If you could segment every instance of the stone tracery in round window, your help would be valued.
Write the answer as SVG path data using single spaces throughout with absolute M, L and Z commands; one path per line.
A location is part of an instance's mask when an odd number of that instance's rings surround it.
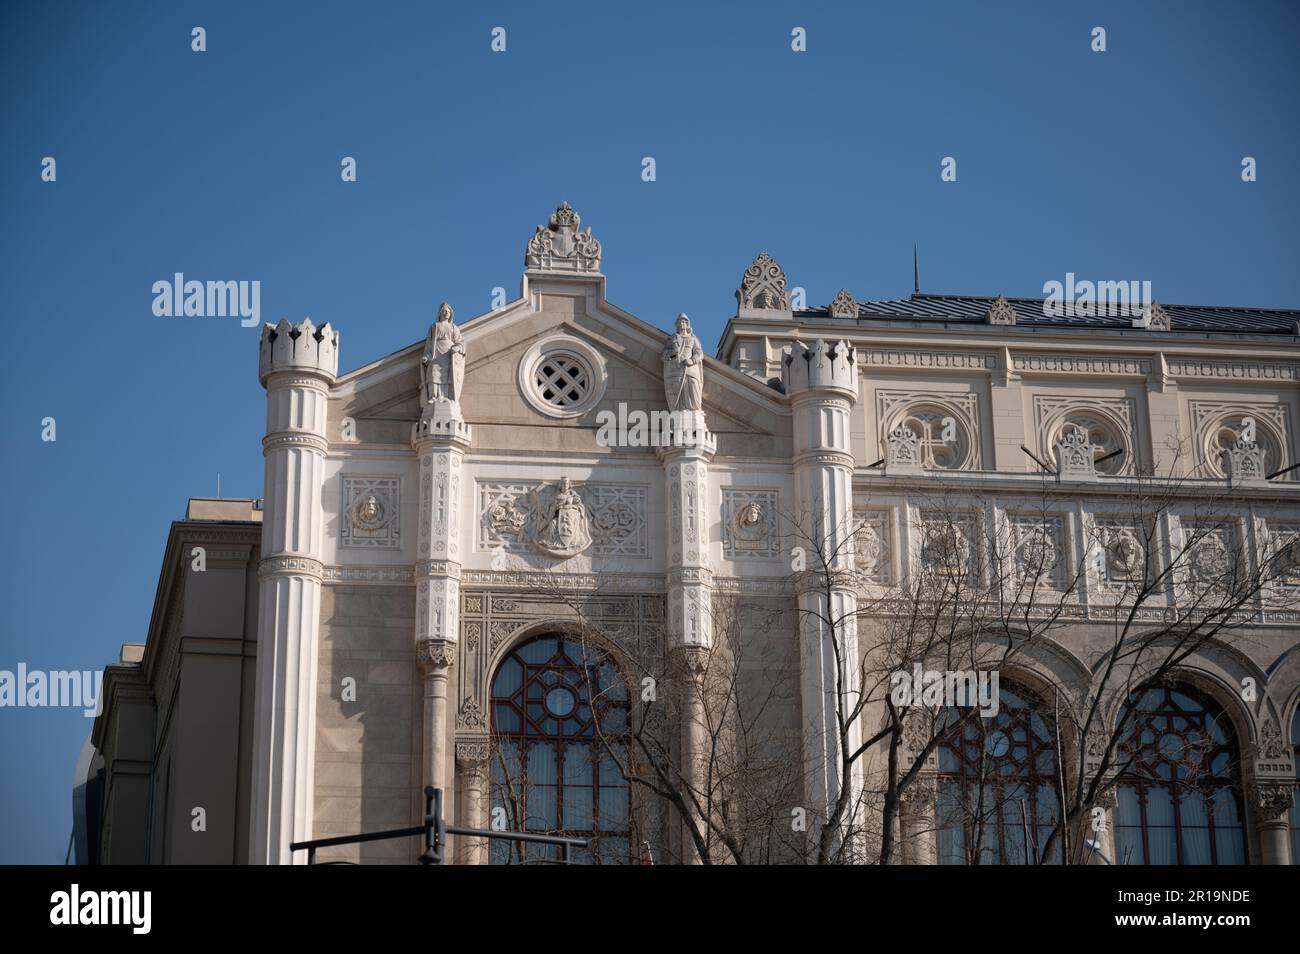
M 1132 449 L 1119 430 L 1111 421 L 1097 414 L 1082 411 L 1066 415 L 1052 431 L 1049 445 L 1054 454 L 1056 445 L 1069 430 L 1078 429 L 1086 433 L 1094 449 L 1094 459 L 1097 463 L 1097 473 L 1112 475 L 1130 472 L 1132 468 Z
M 1247 419 L 1253 418 L 1254 439 L 1264 454 L 1264 472 L 1268 473 L 1285 467 L 1282 445 L 1272 427 L 1265 423 L 1263 417 L 1246 414 L 1232 414 L 1221 419 L 1207 430 L 1203 454 L 1206 468 L 1216 477 L 1226 477 L 1226 452 L 1231 448 L 1249 431 Z
M 910 407 L 896 417 L 888 431 L 900 425 L 907 426 L 918 439 L 922 466 L 928 469 L 940 469 L 961 470 L 971 467 L 973 452 L 973 444 L 969 430 L 963 419 L 953 409 L 937 404 L 918 404 Z
M 547 404 L 563 410 L 582 405 L 590 393 L 592 374 L 584 362 L 576 356 L 566 352 L 553 352 L 544 356 L 537 364 L 534 371 L 534 382 L 537 393 Z

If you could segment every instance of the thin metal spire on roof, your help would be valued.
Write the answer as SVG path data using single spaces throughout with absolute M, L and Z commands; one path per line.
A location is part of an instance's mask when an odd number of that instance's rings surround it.
M 916 243 L 914 243 L 914 294 L 920 294 L 919 281 L 919 262 Z

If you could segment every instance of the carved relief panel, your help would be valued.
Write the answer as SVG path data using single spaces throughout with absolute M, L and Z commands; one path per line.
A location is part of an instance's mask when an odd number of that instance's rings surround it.
M 400 479 L 396 477 L 374 477 L 358 475 L 344 475 L 342 479 L 342 515 L 340 541 L 341 547 L 395 549 L 400 548 L 400 521 L 399 517 Z
M 598 556 L 647 557 L 646 508 L 647 488 L 642 485 L 620 485 L 601 483 L 574 484 L 565 480 L 554 483 L 538 481 L 478 482 L 478 549 L 511 552 L 536 552 L 562 559 L 587 551 Z
M 746 557 L 778 557 L 781 553 L 781 542 L 777 528 L 778 492 L 774 490 L 754 490 L 735 488 L 722 488 L 722 522 L 724 555 L 729 558 Z
M 886 585 L 893 582 L 892 512 L 884 509 L 865 509 L 856 511 L 854 517 L 856 530 L 854 542 L 854 554 L 856 570 L 863 582 Z

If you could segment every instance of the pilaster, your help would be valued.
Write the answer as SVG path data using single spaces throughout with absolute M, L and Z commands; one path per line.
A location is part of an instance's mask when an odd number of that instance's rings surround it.
M 420 461 L 418 557 L 415 569 L 416 593 L 415 648 L 424 673 L 423 753 L 422 784 L 442 789 L 451 801 L 449 746 L 452 726 L 448 717 L 448 697 L 451 667 L 455 664 L 459 639 L 461 552 L 460 493 L 464 454 L 472 438 L 472 428 L 464 422 L 455 403 L 430 404 L 413 432 L 413 445 Z
M 668 555 L 666 583 L 667 595 L 667 622 L 670 646 L 680 660 L 697 661 L 706 658 L 713 645 L 711 544 L 709 533 L 709 464 L 716 450 L 716 440 L 707 429 L 703 410 L 686 414 L 688 431 L 670 445 L 656 448 L 665 472 Z M 703 793 L 707 786 L 701 734 L 706 721 L 703 696 L 695 682 L 702 677 L 702 667 L 685 667 L 689 677 L 681 698 L 680 770 L 687 784 L 697 793 Z M 696 846 L 683 825 L 681 856 L 686 863 L 699 862 Z

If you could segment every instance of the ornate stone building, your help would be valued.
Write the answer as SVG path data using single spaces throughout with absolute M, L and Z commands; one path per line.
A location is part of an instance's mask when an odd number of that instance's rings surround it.
M 715 357 L 707 357 L 684 315 L 670 335 L 607 300 L 601 244 L 566 203 L 527 241 L 520 297 L 460 323 L 444 304 L 422 342 L 340 374 L 340 332 L 307 320 L 262 329 L 259 378 L 268 396 L 264 506 L 244 519 L 178 528 L 220 537 L 221 586 L 183 570 L 188 551 L 174 543 L 143 660 L 111 666 L 95 741 L 108 766 L 106 829 L 174 832 L 152 840 L 151 860 L 305 861 L 291 841 L 419 823 L 422 785 L 442 787 L 455 822 L 487 828 L 514 783 L 527 779 L 542 828 L 582 833 L 602 861 L 689 859 L 691 849 L 670 808 L 651 805 L 590 748 L 594 685 L 606 711 L 637 705 L 643 681 L 609 638 L 605 652 L 575 640 L 575 621 L 623 635 L 662 626 L 664 654 L 699 672 L 715 644 L 716 609 L 723 601 L 777 609 L 759 631 L 771 669 L 790 672 L 790 694 L 769 717 L 800 744 L 799 804 L 820 813 L 844 785 L 832 726 L 841 693 L 836 662 L 871 650 L 857 613 L 866 588 L 892 586 L 933 556 L 920 542 L 938 507 L 948 525 L 1009 526 L 1050 556 L 1072 619 L 1002 673 L 1007 739 L 1038 732 L 1034 706 L 1049 687 L 1087 685 L 1098 669 L 1097 635 L 1113 625 L 1106 589 L 1149 556 L 1117 516 L 1117 500 L 1145 473 L 1177 477 L 1176 505 L 1160 516 L 1162 539 L 1175 540 L 1208 501 L 1226 519 L 1222 549 L 1258 564 L 1263 538 L 1288 541 L 1300 534 L 1300 471 L 1288 471 L 1300 448 L 1300 312 L 1148 304 L 1141 317 L 1050 316 L 1040 300 L 924 295 L 893 301 L 859 301 L 842 289 L 829 306 L 810 308 L 767 252 L 745 269 Z M 1109 799 L 1102 854 L 1119 862 L 1289 862 L 1300 698 L 1300 612 L 1273 595 L 1300 583 L 1291 560 L 1232 633 L 1183 660 L 1141 713 L 1151 733 L 1215 741 L 1209 806 L 1137 781 Z M 941 754 L 904 803 L 905 861 L 961 860 L 961 833 L 944 835 L 934 804 L 964 771 Z M 228 727 L 201 773 L 181 759 L 163 782 L 168 712 L 203 708 Z M 796 524 L 806 516 L 830 538 L 851 524 L 853 543 L 831 559 L 851 562 L 862 585 L 792 571 Z M 689 778 L 709 740 L 693 729 L 689 701 L 676 712 L 684 728 L 671 757 Z M 199 848 L 187 841 L 190 804 L 222 804 L 208 819 L 229 829 Z M 383 842 L 329 855 L 369 861 L 414 861 L 414 842 Z M 1000 821 L 985 860 L 1018 860 Z M 1088 541 L 1104 524 L 1115 542 L 1096 558 Z M 1027 780 L 1062 769 L 1048 758 L 1025 770 Z M 873 726 L 874 709 L 845 737 L 851 746 Z M 453 845 L 462 861 L 506 858 Z M 205 616 L 216 600 L 224 605 L 221 627 Z M 132 854 L 114 843 L 106 859 Z

